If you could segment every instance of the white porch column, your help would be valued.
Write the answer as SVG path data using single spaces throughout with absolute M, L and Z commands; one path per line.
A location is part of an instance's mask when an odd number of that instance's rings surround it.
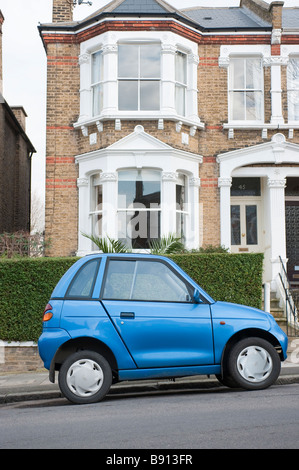
M 280 271 L 280 264 L 279 257 L 280 255 L 284 261 L 286 257 L 286 248 L 285 225 L 285 195 L 286 179 L 284 178 L 276 179 L 268 178 L 269 199 L 269 217 L 268 221 L 270 226 L 268 227 L 269 232 L 271 252 L 270 256 L 271 268 L 271 280 L 274 281 Z
M 103 216 L 102 235 L 104 239 L 107 234 L 110 238 L 118 239 L 117 220 L 117 173 L 113 172 L 107 172 L 105 173 L 101 173 L 101 177 L 100 181 L 103 186 Z
M 83 256 L 87 253 L 91 251 L 90 240 L 83 236 L 82 233 L 91 234 L 91 224 L 89 214 L 89 182 L 88 178 L 83 177 L 77 179 L 77 185 L 79 192 L 79 203 L 78 226 L 78 247 L 77 256 Z
M 231 225 L 230 202 L 230 190 L 232 182 L 232 177 L 220 177 L 218 180 L 218 186 L 220 189 L 220 224 L 221 244 L 226 248 L 231 248 Z

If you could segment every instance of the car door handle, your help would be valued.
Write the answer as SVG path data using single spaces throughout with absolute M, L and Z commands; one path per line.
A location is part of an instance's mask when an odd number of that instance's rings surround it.
M 120 318 L 134 319 L 135 317 L 135 313 L 133 312 L 121 312 L 120 314 Z

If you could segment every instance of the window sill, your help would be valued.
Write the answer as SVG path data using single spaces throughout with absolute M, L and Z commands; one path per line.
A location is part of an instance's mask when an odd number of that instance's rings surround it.
M 96 125 L 99 132 L 103 132 L 103 122 L 108 121 L 115 121 L 115 130 L 121 130 L 121 120 L 128 121 L 128 120 L 141 121 L 148 120 L 151 121 L 157 121 L 157 128 L 163 130 L 164 128 L 164 121 L 172 121 L 176 123 L 176 131 L 180 132 L 183 125 L 190 127 L 190 134 L 191 136 L 195 135 L 197 129 L 202 129 L 206 126 L 197 117 L 190 119 L 186 117 L 172 114 L 146 113 L 135 112 L 129 113 L 124 113 L 120 112 L 116 114 L 103 115 L 79 120 L 73 125 L 75 129 L 81 129 L 83 135 L 87 137 L 89 135 L 88 128 L 93 125 Z
M 245 123 L 247 122 L 231 122 L 223 124 L 223 129 L 228 130 L 228 139 L 234 139 L 234 130 L 261 130 L 263 139 L 268 139 L 267 131 L 276 129 L 279 130 L 289 130 L 289 139 L 293 138 L 293 129 L 299 129 L 299 121 L 295 124 L 289 123 L 265 123 L 257 122 L 255 123 L 251 122 Z

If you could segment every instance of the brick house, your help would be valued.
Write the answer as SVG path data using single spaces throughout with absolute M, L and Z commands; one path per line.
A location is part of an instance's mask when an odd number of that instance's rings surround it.
M 150 240 L 172 233 L 179 233 L 188 248 L 222 244 L 234 252 L 265 252 L 265 281 L 272 281 L 273 289 L 280 268 L 278 259 L 288 260 L 289 272 L 294 282 L 299 272 L 299 8 L 285 9 L 282 1 L 274 1 L 270 5 L 260 0 L 241 0 L 238 8 L 190 8 L 179 11 L 162 0 L 115 0 L 82 21 L 73 21 L 73 0 L 53 0 L 53 22 L 39 27 L 48 60 L 46 187 L 46 235 L 52 239 L 50 255 L 85 254 L 95 249 L 82 232 L 121 239 L 134 249 L 146 249 Z
M 4 17 L 0 9 L 0 233 L 7 232 L 12 233 L 18 231 L 30 231 L 30 212 L 31 164 L 31 157 L 35 150 L 26 133 L 25 125 L 26 117 L 26 112 L 22 106 L 18 106 L 10 107 L 3 97 L 2 82 L 2 25 L 4 21 Z

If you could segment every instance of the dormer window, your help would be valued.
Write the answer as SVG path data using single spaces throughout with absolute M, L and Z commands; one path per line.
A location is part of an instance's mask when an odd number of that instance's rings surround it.
M 160 64 L 161 60 L 161 46 L 158 44 L 120 44 L 118 48 L 118 109 L 121 111 L 153 111 L 160 110 L 160 92 L 161 68 Z

